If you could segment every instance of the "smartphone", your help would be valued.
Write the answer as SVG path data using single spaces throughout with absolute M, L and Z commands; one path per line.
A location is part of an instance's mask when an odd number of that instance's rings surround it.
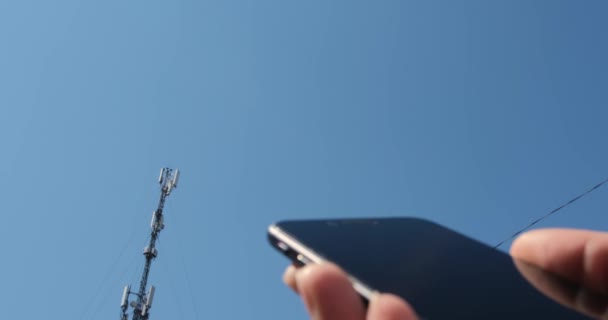
M 521 261 L 516 261 L 505 253 L 455 231 L 428 220 L 410 217 L 396 218 L 385 218 L 282 221 L 271 225 L 268 230 L 268 239 L 272 245 L 297 265 L 303 265 L 328 261 L 340 266 L 349 276 L 355 289 L 366 302 L 374 292 L 393 293 L 407 300 L 416 311 L 421 319 L 430 320 L 453 319 L 542 319 L 563 320 L 591 319 L 562 302 L 575 299 L 580 287 L 561 278 Z M 606 310 L 608 299 L 603 295 L 592 292 L 587 294 L 598 309 Z

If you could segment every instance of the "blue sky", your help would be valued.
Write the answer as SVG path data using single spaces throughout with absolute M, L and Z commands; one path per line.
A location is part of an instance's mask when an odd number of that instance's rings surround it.
M 0 305 L 5 319 L 118 319 L 120 298 L 124 284 L 138 284 L 150 219 L 158 198 L 157 172 L 163 165 L 182 169 L 181 185 L 167 201 L 166 222 L 149 282 L 158 288 L 151 319 L 306 319 L 301 303 L 279 280 L 287 261 L 271 249 L 265 239 L 266 227 L 277 219 L 413 215 L 431 219 L 493 245 L 519 228 L 608 176 L 604 129 L 608 113 L 608 57 L 606 6 L 604 1 L 379 1 L 105 1 L 101 2 L 25 0 L 0 2 L 0 139 L 3 150 L 0 165 L 2 203 Z M 608 229 L 606 189 L 601 189 L 538 225 Z

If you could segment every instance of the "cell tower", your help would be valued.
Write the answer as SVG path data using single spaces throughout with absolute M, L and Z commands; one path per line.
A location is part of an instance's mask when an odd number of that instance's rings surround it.
M 144 250 L 145 264 L 138 291 L 131 291 L 131 285 L 125 286 L 121 301 L 121 320 L 128 320 L 128 316 L 127 311 L 130 305 L 133 309 L 132 320 L 147 320 L 151 309 L 155 291 L 154 285 L 150 287 L 146 294 L 146 290 L 148 278 L 152 261 L 157 257 L 156 241 L 161 231 L 164 227 L 163 209 L 166 198 L 170 195 L 171 191 L 177 187 L 179 176 L 179 170 L 175 170 L 168 168 L 162 168 L 158 180 L 161 187 L 160 198 L 157 209 L 153 212 L 151 224 L 151 237 L 148 245 Z M 135 299 L 129 303 L 129 296 L 135 295 Z

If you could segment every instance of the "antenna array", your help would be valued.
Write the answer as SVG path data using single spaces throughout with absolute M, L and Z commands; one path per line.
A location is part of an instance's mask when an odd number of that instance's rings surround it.
M 166 199 L 171 193 L 173 189 L 177 188 L 180 171 L 162 167 L 158 180 L 161 189 L 160 198 L 157 209 L 152 213 L 151 230 L 151 235 L 149 243 L 144 249 L 145 264 L 138 291 L 132 291 L 130 285 L 125 286 L 121 301 L 121 320 L 128 320 L 128 312 L 129 306 L 133 309 L 132 320 L 147 320 L 151 309 L 155 291 L 155 287 L 151 285 L 146 294 L 147 283 L 152 261 L 157 257 L 156 241 L 160 233 L 164 227 L 164 221 L 163 210 Z M 135 295 L 135 299 L 129 302 L 129 296 Z

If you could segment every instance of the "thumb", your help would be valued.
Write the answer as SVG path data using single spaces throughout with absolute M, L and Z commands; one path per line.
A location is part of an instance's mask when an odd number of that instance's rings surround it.
M 519 270 L 529 282 L 543 293 L 557 301 L 593 317 L 607 317 L 606 310 L 608 306 L 608 234 L 599 232 L 567 229 L 547 229 L 529 232 L 516 239 L 511 249 L 511 253 Z M 545 272 L 527 267 L 516 260 L 526 262 L 571 281 L 574 285 L 566 285 L 562 281 L 558 281 Z
M 351 283 L 347 276 L 337 267 L 329 263 L 308 265 L 297 270 L 295 276 L 295 281 L 299 292 L 303 299 L 309 313 L 314 320 L 337 320 L 341 319 L 358 320 L 365 320 L 365 311 L 361 300 L 359 296 L 353 288 Z

